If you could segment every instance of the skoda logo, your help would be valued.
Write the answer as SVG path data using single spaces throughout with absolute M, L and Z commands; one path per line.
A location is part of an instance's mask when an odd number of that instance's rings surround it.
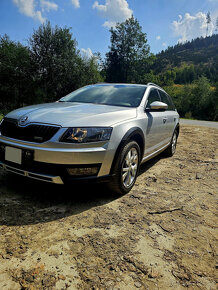
M 26 124 L 28 120 L 28 117 L 26 116 L 22 116 L 24 117 L 21 117 L 19 121 L 19 125 L 22 126 Z

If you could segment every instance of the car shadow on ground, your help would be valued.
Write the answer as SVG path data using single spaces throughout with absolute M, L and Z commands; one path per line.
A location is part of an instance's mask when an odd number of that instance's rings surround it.
M 143 174 L 148 171 L 149 171 L 150 167 L 151 168 L 157 164 L 161 159 L 165 159 L 166 158 L 164 154 L 164 152 L 151 159 L 147 161 L 142 164 L 141 164 L 138 175 L 139 176 Z
M 122 197 L 109 190 L 104 183 L 100 184 L 94 183 L 73 183 L 65 185 L 57 185 L 39 181 L 8 173 L 4 173 L 0 172 L 0 225 L 15 226 L 33 224 L 44 223 L 74 215 L 76 215 L 92 208 L 107 204 L 117 199 Z M 162 157 L 161 155 L 141 165 L 139 175 L 144 174 L 159 161 Z
M 78 214 L 91 208 L 103 205 L 111 202 L 119 197 L 110 191 L 102 184 L 93 184 L 73 183 L 65 185 L 57 185 L 26 178 L 8 173 L 5 173 L 0 176 L 0 225 L 15 225 L 13 226 L 21 225 L 42 223 L 51 221 L 69 216 Z

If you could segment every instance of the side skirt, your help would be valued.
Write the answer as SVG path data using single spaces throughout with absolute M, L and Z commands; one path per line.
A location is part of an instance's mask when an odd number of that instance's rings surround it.
M 156 151 L 144 157 L 143 158 L 141 162 L 141 164 L 147 161 L 156 156 L 162 152 L 169 146 L 171 142 L 169 142 L 169 143 Z

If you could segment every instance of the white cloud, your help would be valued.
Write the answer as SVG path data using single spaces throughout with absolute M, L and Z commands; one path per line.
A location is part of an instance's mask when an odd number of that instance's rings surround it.
M 180 14 L 179 16 L 179 20 L 177 21 L 173 21 L 172 26 L 173 31 L 175 36 L 180 37 L 179 42 L 184 42 L 201 36 L 206 37 L 206 35 L 212 35 L 213 30 L 214 26 L 211 22 L 208 26 L 208 34 L 207 31 L 207 23 L 206 14 L 202 12 L 198 12 L 197 14 L 193 15 L 193 16 L 188 13 L 187 12 L 183 18 Z
M 36 10 L 33 18 L 35 18 L 35 19 L 40 21 L 40 23 L 44 23 L 46 19 L 46 18 L 43 17 L 41 11 L 37 10 L 37 12 Z
M 58 9 L 58 5 L 56 3 L 44 0 L 40 0 L 40 4 L 42 8 L 43 12 L 45 10 L 49 12 L 51 10 L 56 10 Z
M 162 45 L 163 47 L 167 47 L 167 43 L 165 42 L 163 42 Z
M 71 1 L 75 8 L 80 8 L 80 4 L 79 0 L 71 0 Z
M 162 38 L 159 36 L 160 35 L 156 36 L 156 40 L 160 40 Z
M 105 4 L 103 5 L 98 3 L 100 2 L 96 1 L 95 1 L 93 5 L 93 9 L 97 9 L 100 16 L 106 19 L 106 20 L 102 26 L 109 27 L 109 28 L 115 26 L 117 22 L 122 22 L 131 17 L 133 13 L 133 12 L 129 7 L 127 0 L 105 0 Z
M 81 49 L 82 55 L 85 57 L 90 58 L 94 56 L 91 49 L 89 48 L 86 49 L 82 48 Z
M 35 5 L 34 0 L 13 0 L 14 4 L 19 8 L 20 13 L 21 13 L 27 16 L 40 21 L 42 24 L 45 20 L 45 19 L 42 15 L 41 11 L 37 10 L 36 12 L 35 7 Z
M 34 11 L 34 0 L 13 0 L 14 4 L 18 6 L 20 12 L 27 16 L 32 17 L 33 17 L 35 12 Z
M 218 8 L 217 10 L 213 10 L 213 12 L 211 14 L 211 18 L 213 23 L 216 25 L 216 20 L 218 17 Z M 217 0 L 217 1 L 218 1 L 218 0 Z

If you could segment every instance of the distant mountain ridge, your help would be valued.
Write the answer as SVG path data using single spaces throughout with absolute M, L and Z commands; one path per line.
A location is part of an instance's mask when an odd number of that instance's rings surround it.
M 202 37 L 187 42 L 182 44 L 180 43 L 172 47 L 168 47 L 165 51 L 161 51 L 160 53 L 156 55 L 156 60 L 153 66 L 153 71 L 158 74 L 166 72 L 168 70 L 175 70 L 177 74 L 175 83 L 187 83 L 183 75 L 187 72 L 191 69 L 193 75 L 190 82 L 202 75 L 206 76 L 210 81 L 210 82 L 214 83 L 218 81 L 218 34 L 204 38 Z

